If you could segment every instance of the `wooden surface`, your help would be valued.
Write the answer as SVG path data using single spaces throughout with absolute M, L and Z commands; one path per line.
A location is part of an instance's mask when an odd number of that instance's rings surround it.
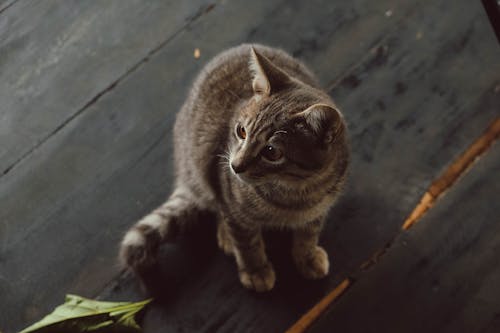
M 3 109 L 9 111 L 2 115 L 1 130 L 2 146 L 0 152 L 0 173 L 6 173 L 82 112 L 100 95 L 128 75 L 151 54 L 166 43 L 206 8 L 208 1 L 191 1 L 187 2 L 171 1 L 158 1 L 145 6 L 142 1 L 107 1 L 102 4 L 83 1 L 49 1 L 40 2 L 18 1 L 2 14 L 0 26 L 2 57 L 2 80 L 0 88 L 0 97 Z
M 500 283 L 500 269 L 498 251 L 500 247 L 500 222 L 498 214 L 498 194 L 500 190 L 500 147 L 497 143 L 487 155 L 481 158 L 470 173 L 464 176 L 429 213 L 408 232 L 400 235 L 380 262 L 369 272 L 362 276 L 309 332 L 486 332 L 498 332 L 500 328 Z
M 0 118 L 0 331 L 13 332 L 38 319 L 62 301 L 65 293 L 116 300 L 132 300 L 145 298 L 131 275 L 120 273 L 115 263 L 118 243 L 128 226 L 167 198 L 172 180 L 171 128 L 176 113 L 196 73 L 213 56 L 225 48 L 244 42 L 258 42 L 280 47 L 308 63 L 343 110 L 349 124 L 352 141 L 353 159 L 346 193 L 332 211 L 321 241 L 332 257 L 332 274 L 320 282 L 306 282 L 297 275 L 288 256 L 288 235 L 270 234 L 270 255 L 277 269 L 277 284 L 274 291 L 261 296 L 245 290 L 240 286 L 233 261 L 216 250 L 213 223 L 208 219 L 176 245 L 165 246 L 162 253 L 165 260 L 156 280 L 169 280 L 175 288 L 155 290 L 157 301 L 146 312 L 143 324 L 146 332 L 203 332 L 284 331 L 346 277 L 362 278 L 361 264 L 392 240 L 429 185 L 500 113 L 500 49 L 480 2 L 461 0 L 451 7 L 447 1 L 328 1 L 226 1 L 108 1 L 104 2 L 58 1 L 35 2 L 22 0 L 0 3 Z M 469 311 L 471 327 L 484 321 Z M 200 48 L 201 58 L 193 58 L 194 48 Z M 455 271 L 443 271 L 450 280 Z M 489 159 L 498 162 L 498 153 Z M 448 207 L 460 205 L 454 200 Z

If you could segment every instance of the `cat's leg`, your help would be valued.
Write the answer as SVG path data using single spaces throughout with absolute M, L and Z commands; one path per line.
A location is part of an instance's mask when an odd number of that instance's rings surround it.
M 217 226 L 217 240 L 219 248 L 227 255 L 233 255 L 233 242 L 231 238 L 229 233 L 227 224 L 223 218 L 220 218 L 218 223 Z
M 121 243 L 120 252 L 121 263 L 137 271 L 151 266 L 156 263 L 158 247 L 163 243 L 174 240 L 182 227 L 195 221 L 203 210 L 196 204 L 189 190 L 182 188 L 177 188 L 165 203 L 140 220 L 127 231 Z
M 267 257 L 260 227 L 250 226 L 243 226 L 240 224 L 228 222 L 226 225 L 228 233 L 232 242 L 232 251 L 235 257 L 238 268 L 240 281 L 247 288 L 261 292 L 270 290 L 274 287 L 275 281 L 275 273 L 273 268 Z
M 305 225 L 303 227 L 293 230 L 292 255 L 298 270 L 305 278 L 312 279 L 319 279 L 324 277 L 328 274 L 329 268 L 329 263 L 328 256 L 324 249 L 318 245 L 319 235 L 323 226 L 323 219 L 319 219 Z

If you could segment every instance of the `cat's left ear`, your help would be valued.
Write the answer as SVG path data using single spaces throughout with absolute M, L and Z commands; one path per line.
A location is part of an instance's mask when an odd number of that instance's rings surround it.
M 314 133 L 319 136 L 324 144 L 332 143 L 344 130 L 344 126 L 343 117 L 339 110 L 338 110 L 332 106 L 324 104 L 314 104 L 303 111 L 296 114 L 295 117 L 299 117 L 305 120 Z
M 285 87 L 292 82 L 291 78 L 283 71 L 277 67 L 267 58 L 251 47 L 250 62 L 249 64 L 253 77 L 252 87 L 255 94 L 261 96 L 268 96 L 277 91 Z

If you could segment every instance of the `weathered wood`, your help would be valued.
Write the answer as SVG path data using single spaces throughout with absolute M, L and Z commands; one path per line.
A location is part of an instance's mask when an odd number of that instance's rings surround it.
M 186 2 L 172 1 L 157 1 L 145 3 L 137 0 L 116 0 L 100 2 L 88 1 L 18 1 L 2 14 L 0 22 L 0 99 L 2 103 L 0 110 L 0 177 L 9 171 L 27 155 L 47 140 L 65 124 L 76 116 L 90 103 L 124 77 L 153 52 L 176 34 L 180 29 L 206 9 L 210 1 L 200 0 Z
M 500 228 L 497 205 L 500 186 L 498 179 L 500 172 L 500 147 L 497 142 L 476 164 L 437 204 L 427 215 L 408 232 L 401 235 L 374 269 L 360 277 L 348 291 L 310 331 L 313 332 L 498 332 L 500 328 L 498 317 L 500 306 L 500 269 L 498 251 L 500 247 Z
M 1 0 L 0 3 L 0 14 L 6 10 L 14 4 L 14 3 L 19 0 Z
M 377 248 L 390 239 L 434 176 L 482 130 L 495 113 L 500 98 L 494 91 L 497 50 L 491 48 L 494 38 L 474 3 L 465 2 L 450 11 L 443 1 L 422 3 L 389 1 L 378 2 L 358 1 L 336 3 L 318 0 L 310 2 L 297 1 L 249 3 L 245 1 L 223 2 L 178 33 L 150 59 L 62 128 L 21 163 L 0 179 L 0 272 L 0 292 L 8 307 L 0 313 L 0 325 L 13 330 L 37 319 L 61 301 L 66 291 L 93 297 L 116 275 L 115 256 L 118 243 L 127 226 L 157 205 L 167 196 L 172 179 L 170 135 L 173 118 L 185 95 L 190 82 L 207 59 L 227 47 L 246 41 L 256 41 L 283 47 L 306 61 L 320 76 L 323 83 L 336 86 L 333 93 L 351 125 L 354 153 L 351 180 L 346 194 L 332 214 L 323 242 L 333 257 L 333 274 L 323 282 L 305 282 L 295 272 L 288 254 L 287 237 L 275 236 L 269 250 L 278 274 L 276 290 L 264 296 L 248 292 L 240 286 L 233 261 L 216 251 L 214 233 L 205 233 L 207 247 L 190 244 L 188 235 L 184 244 L 165 247 L 165 265 L 159 278 L 172 281 L 173 289 L 163 291 L 161 299 L 146 315 L 146 331 L 279 331 L 284 329 Z M 107 286 L 102 298 L 131 299 L 143 297 L 135 288 L 135 281 L 127 277 Z M 193 59 L 193 48 L 201 49 L 201 59 Z M 446 18 L 438 14 L 443 6 L 450 12 Z M 481 65 L 491 70 L 477 77 Z M 336 25 L 332 23 L 336 17 L 349 18 Z M 422 39 L 414 38 L 424 28 Z M 460 43 L 467 32 L 470 36 Z

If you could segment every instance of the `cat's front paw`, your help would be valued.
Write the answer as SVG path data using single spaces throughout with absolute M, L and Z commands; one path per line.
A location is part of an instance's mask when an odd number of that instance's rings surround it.
M 316 246 L 313 250 L 307 253 L 299 255 L 295 255 L 294 259 L 297 267 L 299 271 L 305 278 L 310 279 L 320 279 L 324 277 L 328 274 L 329 268 L 329 261 L 328 256 L 325 250 L 321 246 Z
M 146 225 L 136 225 L 128 231 L 122 241 L 120 248 L 120 260 L 123 266 L 127 266 L 137 271 L 146 268 L 153 266 L 156 262 L 157 253 L 160 243 L 160 238 L 157 231 L 151 227 Z
M 269 262 L 261 267 L 257 269 L 251 271 L 245 270 L 240 270 L 239 277 L 241 282 L 246 288 L 254 290 L 258 292 L 262 292 L 271 290 L 274 286 L 276 278 L 274 270 L 271 264 Z

